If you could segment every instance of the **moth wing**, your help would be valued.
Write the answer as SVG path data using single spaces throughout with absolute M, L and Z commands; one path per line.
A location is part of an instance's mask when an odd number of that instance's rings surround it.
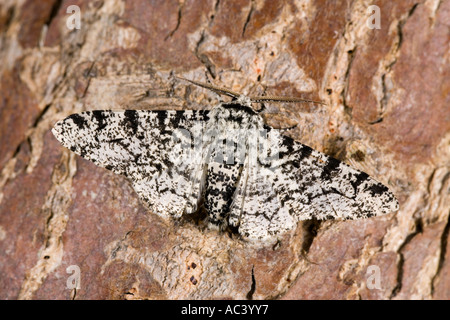
M 248 178 L 244 185 L 246 190 L 237 190 L 236 195 L 242 194 L 239 199 L 240 207 L 235 205 L 232 209 L 230 217 L 234 218 L 234 225 L 239 225 L 239 232 L 244 238 L 253 239 L 268 239 L 295 227 L 296 221 L 301 220 L 316 219 L 320 220 L 331 219 L 355 219 L 381 215 L 394 211 L 398 209 L 398 203 L 396 199 L 386 186 L 371 178 L 365 173 L 352 168 L 344 163 L 317 151 L 290 138 L 282 135 L 276 130 L 271 129 L 267 135 L 265 152 L 257 152 L 257 162 L 249 165 Z
M 398 201 L 389 189 L 381 183 L 370 177 L 365 173 L 352 168 L 346 164 L 298 142 L 286 136 L 280 136 L 279 143 L 279 155 L 278 163 L 274 163 L 274 173 L 271 177 L 274 188 L 281 203 L 285 206 L 300 220 L 315 218 L 320 220 L 325 219 L 355 219 L 371 217 L 389 213 L 398 209 Z
M 238 226 L 239 233 L 243 238 L 251 240 L 267 240 L 294 228 L 297 221 L 289 212 L 287 207 L 283 207 L 280 202 L 274 189 L 269 181 L 271 173 L 261 166 L 253 166 L 249 168 L 247 180 L 245 184 L 245 190 L 237 189 L 235 199 L 231 208 L 229 221 L 230 225 Z
M 152 211 L 164 217 L 179 217 L 184 212 L 190 213 L 195 211 L 200 196 L 203 171 L 201 155 L 202 142 L 197 138 L 201 136 L 203 123 L 208 120 L 208 111 L 173 111 L 127 110 L 125 111 L 88 111 L 72 115 L 56 123 L 52 131 L 56 138 L 67 148 L 86 159 L 91 161 L 98 165 L 130 179 L 135 190 L 139 196 Z

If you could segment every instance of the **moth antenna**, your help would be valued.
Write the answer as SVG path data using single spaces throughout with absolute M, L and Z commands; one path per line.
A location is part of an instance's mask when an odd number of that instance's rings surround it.
M 294 97 L 273 96 L 252 96 L 250 98 L 252 102 L 262 102 L 266 101 L 283 102 L 289 102 L 296 103 L 300 102 L 313 103 L 321 104 L 322 105 L 326 105 L 326 103 L 318 101 Z
M 238 93 L 226 88 L 200 82 L 193 80 L 188 79 L 177 76 L 175 77 L 181 80 L 187 81 L 195 85 L 211 90 L 219 94 L 222 94 L 227 95 L 231 97 L 236 98 L 242 96 Z

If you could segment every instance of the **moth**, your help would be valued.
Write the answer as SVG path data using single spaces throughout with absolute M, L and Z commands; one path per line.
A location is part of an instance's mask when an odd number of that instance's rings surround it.
M 305 99 L 267 96 L 251 97 L 220 87 L 191 80 L 184 79 L 194 84 L 231 97 L 231 102 L 222 102 L 210 110 L 161 111 L 139 110 L 113 111 L 109 110 L 87 111 L 71 115 L 55 124 L 52 132 L 64 147 L 104 168 L 127 177 L 141 200 L 153 212 L 164 218 L 179 218 L 186 214 L 192 214 L 201 209 L 205 210 L 207 223 L 210 227 L 218 229 L 235 228 L 243 239 L 264 241 L 278 237 L 295 227 L 299 220 L 353 219 L 366 218 L 389 213 L 398 209 L 398 202 L 388 188 L 368 175 L 286 136 L 282 132 L 265 124 L 260 112 L 252 108 L 252 103 L 268 101 L 301 102 L 313 102 Z

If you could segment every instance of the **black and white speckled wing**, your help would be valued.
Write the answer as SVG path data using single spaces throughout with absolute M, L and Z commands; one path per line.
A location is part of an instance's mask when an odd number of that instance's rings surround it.
M 262 240 L 272 238 L 294 228 L 298 220 L 316 219 L 320 220 L 337 219 L 353 219 L 366 218 L 388 213 L 398 209 L 398 202 L 394 196 L 387 187 L 371 178 L 366 173 L 353 169 L 344 163 L 317 151 L 286 136 L 280 135 L 278 130 L 271 130 L 268 136 L 271 144 L 269 148 L 278 152 L 277 158 L 263 157 L 259 153 L 257 163 L 251 164 L 245 167 L 242 176 L 246 177 L 246 181 L 241 181 L 236 192 L 229 219 L 230 225 L 239 226 L 239 233 L 245 238 L 256 240 Z
M 238 227 L 239 233 L 243 238 L 251 240 L 266 240 L 274 237 L 294 228 L 297 222 L 297 218 L 289 212 L 288 207 L 282 205 L 275 190 L 270 181 L 270 177 L 274 173 L 261 166 L 244 167 L 243 176 L 247 178 L 242 183 L 244 189 L 238 188 L 235 197 L 230 213 L 229 220 L 230 225 Z
M 164 217 L 180 217 L 184 212 L 189 213 L 196 211 L 198 201 L 200 197 L 204 172 L 202 154 L 202 141 L 195 141 L 194 137 L 201 136 L 202 126 L 208 119 L 208 111 L 171 111 L 128 110 L 124 111 L 90 111 L 74 114 L 58 122 L 52 130 L 54 135 L 65 147 L 100 166 L 119 174 L 124 175 L 130 179 L 136 192 L 152 211 Z

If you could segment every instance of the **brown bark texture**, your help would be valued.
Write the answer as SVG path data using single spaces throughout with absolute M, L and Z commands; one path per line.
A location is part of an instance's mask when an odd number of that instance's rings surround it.
M 428 0 L 381 1 L 271 0 L 199 0 L 11 1 L 0 1 L 0 288 L 0 299 L 450 299 L 450 246 L 449 237 L 450 141 L 450 1 Z M 401 209 L 386 216 L 356 221 L 305 221 L 279 242 L 252 245 L 226 233 L 204 228 L 191 221 L 165 221 L 144 208 L 128 181 L 81 158 L 60 146 L 50 131 L 55 122 L 77 111 L 103 109 L 211 109 L 219 100 L 214 93 L 174 79 L 174 74 L 203 82 L 207 74 L 213 83 L 241 92 L 302 97 L 323 101 L 327 105 L 269 103 L 265 118 L 270 125 L 281 128 L 297 124 L 287 135 L 353 166 L 389 186 L 399 199 Z M 67 10 L 70 5 L 79 6 L 80 29 L 70 27 L 75 13 Z M 79 270 L 79 288 L 70 280 Z M 378 6 L 380 28 L 376 28 L 377 16 L 371 5 Z

